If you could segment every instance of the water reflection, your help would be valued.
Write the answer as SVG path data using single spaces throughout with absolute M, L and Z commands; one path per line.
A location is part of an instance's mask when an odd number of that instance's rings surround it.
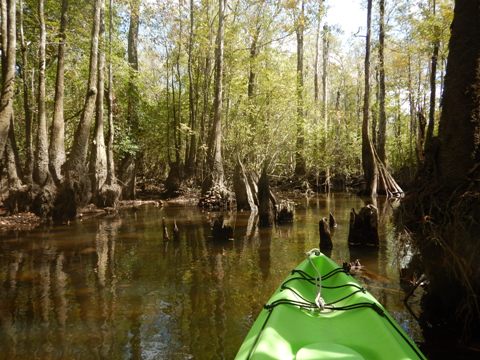
M 162 209 L 150 207 L 108 218 L 84 220 L 70 226 L 40 229 L 27 233 L 3 233 L 0 245 L 0 358 L 52 358 L 215 359 L 232 358 L 262 306 L 289 271 L 305 258 L 305 251 L 319 246 L 318 220 L 332 212 L 339 224 L 333 236 L 332 258 L 338 262 L 360 259 L 368 271 L 360 278 L 374 295 L 389 308 L 408 330 L 416 336 L 414 322 L 403 306 L 396 259 L 395 233 L 391 220 L 391 206 L 378 202 L 380 223 L 380 246 L 379 251 L 352 249 L 347 246 L 349 212 L 352 207 L 360 208 L 364 202 L 357 197 L 333 194 L 328 197 L 319 196 L 308 201 L 299 198 L 295 224 L 267 229 L 257 229 L 258 217 L 251 212 L 229 213 L 224 216 L 234 228 L 234 240 L 219 243 L 210 236 L 210 224 L 216 214 L 203 212 L 194 207 L 168 206 Z M 178 238 L 164 241 L 162 237 L 162 220 L 164 216 L 170 235 L 175 221 L 179 229 Z

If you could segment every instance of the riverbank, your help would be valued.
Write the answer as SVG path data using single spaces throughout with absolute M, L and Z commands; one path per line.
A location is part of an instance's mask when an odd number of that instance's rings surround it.
M 104 216 L 105 215 L 113 214 L 119 211 L 130 210 L 135 210 L 143 206 L 151 205 L 157 207 L 161 207 L 164 205 L 164 201 L 160 200 L 124 200 L 119 202 L 118 208 L 104 207 L 106 208 L 100 208 L 92 204 L 90 204 L 79 210 L 76 218 L 82 220 L 87 218 Z M 31 212 L 24 212 L 11 215 L 7 215 L 5 208 L 0 207 L 0 232 L 5 231 L 29 231 L 48 221 L 39 217 Z

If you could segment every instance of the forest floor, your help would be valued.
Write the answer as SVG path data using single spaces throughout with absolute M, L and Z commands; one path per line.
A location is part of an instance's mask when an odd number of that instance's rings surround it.
M 6 211 L 0 207 L 0 231 L 19 230 L 24 230 L 24 231 L 33 229 L 42 223 L 41 218 L 30 212 L 25 212 L 12 215 L 6 217 Z
M 0 206 L 0 233 L 4 231 L 29 231 L 46 222 L 47 221 L 30 212 L 24 212 L 11 215 L 8 215 L 6 210 Z M 151 200 L 144 199 L 140 200 L 126 200 L 120 201 L 117 209 L 111 208 L 100 208 L 91 203 L 78 211 L 77 219 L 82 219 L 116 213 L 117 212 L 132 209 L 137 209 L 140 207 L 148 205 L 152 205 L 156 207 L 160 207 L 164 205 L 164 202 L 160 200 Z

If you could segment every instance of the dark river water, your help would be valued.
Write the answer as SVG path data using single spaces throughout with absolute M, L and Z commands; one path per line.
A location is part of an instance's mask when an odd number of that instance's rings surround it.
M 334 193 L 331 197 L 298 198 L 294 225 L 258 230 L 256 216 L 247 212 L 225 214 L 225 218 L 234 226 L 234 240 L 220 244 L 211 237 L 210 222 L 215 214 L 201 211 L 194 206 L 168 205 L 162 208 L 149 207 L 123 212 L 116 216 L 88 219 L 60 227 L 43 227 L 30 232 L 0 233 L 0 358 L 9 359 L 118 359 L 232 359 L 260 310 L 288 272 L 305 258 L 305 252 L 319 246 L 318 220 L 332 211 L 339 225 L 333 237 L 334 247 L 331 257 L 338 262 L 360 259 L 366 270 L 357 277 L 387 309 L 416 341 L 423 341 L 418 325 L 403 304 L 404 293 L 399 285 L 399 248 L 395 229 L 391 219 L 392 207 L 384 201 L 378 200 L 380 216 L 380 248 L 361 251 L 349 248 L 347 243 L 349 212 L 352 207 L 358 209 L 365 204 L 359 197 Z M 162 235 L 162 217 L 169 227 L 171 241 L 165 242 Z M 180 231 L 178 239 L 173 240 L 172 229 L 174 218 Z

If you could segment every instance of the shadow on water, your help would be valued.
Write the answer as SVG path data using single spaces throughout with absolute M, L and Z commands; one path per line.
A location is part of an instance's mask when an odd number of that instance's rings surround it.
M 1 234 L 0 247 L 0 281 L 2 288 L 0 296 L 0 358 L 55 358 L 212 359 L 233 358 L 261 308 L 289 271 L 305 258 L 305 252 L 319 245 L 318 220 L 332 212 L 339 224 L 332 237 L 333 247 L 330 256 L 339 263 L 359 259 L 366 269 L 358 278 L 390 311 L 416 340 L 421 340 L 420 332 L 402 302 L 404 294 L 399 285 L 395 230 L 392 224 L 390 207 L 379 202 L 380 224 L 380 246 L 378 250 L 349 248 L 347 241 L 350 208 L 363 206 L 363 201 L 355 196 L 334 194 L 307 199 L 297 199 L 296 219 L 294 224 L 259 230 L 257 215 L 249 212 L 225 213 L 225 219 L 233 228 L 233 239 L 221 242 L 211 236 L 211 224 L 216 214 L 185 206 L 148 207 L 112 217 L 79 221 L 68 226 L 38 229 L 30 232 Z M 171 236 L 175 222 L 180 232 L 165 242 L 162 235 L 162 217 Z

